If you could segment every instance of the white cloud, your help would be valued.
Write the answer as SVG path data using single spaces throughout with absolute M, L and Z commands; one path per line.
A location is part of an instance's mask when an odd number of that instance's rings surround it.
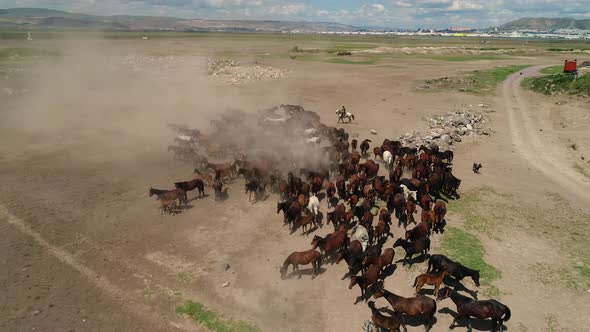
M 374 10 L 378 12 L 382 12 L 385 11 L 385 6 L 383 4 L 377 3 L 376 4 L 372 4 L 370 5 Z

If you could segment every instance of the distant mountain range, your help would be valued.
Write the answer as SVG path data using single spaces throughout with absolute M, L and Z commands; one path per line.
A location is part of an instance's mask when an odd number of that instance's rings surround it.
M 502 25 L 497 29 L 506 31 L 525 30 L 550 31 L 560 29 L 571 29 L 590 30 L 590 19 L 584 19 L 578 20 L 570 18 L 522 18 Z
M 324 22 L 305 22 L 253 20 L 219 20 L 187 19 L 168 17 L 144 16 L 98 16 L 65 12 L 61 11 L 37 8 L 16 8 L 14 9 L 0 9 L 0 28 L 21 29 L 81 29 L 104 30 L 129 30 L 150 31 L 159 30 L 182 31 L 232 31 L 255 32 L 336 32 L 365 30 L 362 28 L 338 23 Z
M 177 31 L 216 31 L 239 32 L 344 32 L 355 31 L 392 31 L 392 29 L 375 26 L 357 26 L 328 22 L 253 20 L 221 20 L 187 19 L 170 17 L 121 15 L 117 16 L 100 16 L 66 12 L 62 11 L 38 8 L 15 8 L 13 9 L 0 9 L 0 29 L 74 29 L 89 30 L 156 31 L 160 30 Z M 559 29 L 575 29 L 590 30 L 590 19 L 579 20 L 568 18 L 523 18 L 501 25 L 498 29 L 503 31 L 530 30 L 549 31 Z

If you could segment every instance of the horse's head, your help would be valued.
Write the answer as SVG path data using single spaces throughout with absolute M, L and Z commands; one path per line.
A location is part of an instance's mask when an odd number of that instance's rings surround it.
M 358 278 L 360 277 L 355 276 L 351 276 L 350 278 L 350 282 L 348 288 L 348 289 L 352 289 L 355 284 L 357 284 Z
M 287 273 L 288 266 L 282 266 L 284 267 L 280 267 L 281 280 L 282 279 L 283 281 L 286 277 L 286 273 Z
M 403 244 L 406 242 L 401 238 L 399 238 L 394 242 L 393 247 L 394 248 L 402 246 L 403 248 Z
M 322 238 L 316 235 L 315 235 L 311 242 L 311 246 L 312 245 L 314 249 L 318 247 L 319 244 L 320 246 L 320 243 L 322 239 Z
M 384 296 L 384 292 L 383 288 L 380 288 L 375 291 L 374 290 L 373 297 L 376 299 Z
M 479 270 L 474 270 L 474 272 L 471 276 L 472 280 L 474 281 L 475 285 L 479 287 L 480 285 L 480 274 Z
M 154 189 L 150 187 L 149 191 L 149 195 L 150 197 L 154 195 L 155 194 Z

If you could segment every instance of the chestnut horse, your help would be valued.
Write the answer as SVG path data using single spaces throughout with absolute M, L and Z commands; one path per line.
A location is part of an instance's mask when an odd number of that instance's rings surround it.
M 441 270 L 438 274 L 434 274 L 426 273 L 420 275 L 416 277 L 414 282 L 413 287 L 415 287 L 415 292 L 416 296 L 424 285 L 435 285 L 434 292 L 434 296 L 437 298 L 440 286 L 443 282 L 444 278 L 449 272 L 446 270 Z
M 313 268 L 313 272 L 312 279 L 320 273 L 321 259 L 321 255 L 317 250 L 312 249 L 302 252 L 294 252 L 289 255 L 280 269 L 281 279 L 285 279 L 286 275 L 289 265 L 293 265 L 293 272 L 298 271 L 299 273 L 299 278 L 301 277 L 301 273 L 298 267 L 300 265 L 306 265 L 311 263 Z

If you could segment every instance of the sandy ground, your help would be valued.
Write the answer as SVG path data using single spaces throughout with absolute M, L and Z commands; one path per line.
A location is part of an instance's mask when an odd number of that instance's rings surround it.
M 280 281 L 279 266 L 290 252 L 310 248 L 311 235 L 290 234 L 276 213 L 276 196 L 252 205 L 243 193 L 241 178 L 229 186 L 229 200 L 217 204 L 212 197 L 191 200 L 190 209 L 176 216 L 161 216 L 156 202 L 147 196 L 148 187 L 168 187 L 175 181 L 191 178 L 191 166 L 173 161 L 166 149 L 173 135 L 165 126 L 171 122 L 203 127 L 215 113 L 227 107 L 239 107 L 250 111 L 283 103 L 299 104 L 320 114 L 324 123 L 335 125 L 334 109 L 343 104 L 358 117 L 346 129 L 364 139 L 372 128 L 380 134 L 370 137 L 377 142 L 426 125 L 422 118 L 467 104 L 491 103 L 495 136 L 467 139 L 455 149 L 455 174 L 463 180 L 462 191 L 487 185 L 531 203 L 542 201 L 546 190 L 556 191 L 569 198 L 571 187 L 554 185 L 563 179 L 531 162 L 527 131 L 520 131 L 516 140 L 513 130 L 527 120 L 510 122 L 510 102 L 504 97 L 518 89 L 509 81 L 498 97 L 479 97 L 458 93 L 417 93 L 415 80 L 446 76 L 462 70 L 492 67 L 506 62 L 445 63 L 411 59 L 394 67 L 358 66 L 274 60 L 269 64 L 290 69 L 288 78 L 230 87 L 202 80 L 202 55 L 177 56 L 165 70 L 150 64 L 140 73 L 109 69 L 109 63 L 84 53 L 35 80 L 37 89 L 28 97 L 2 97 L 0 144 L 0 228 L 4 234 L 0 242 L 0 298 L 0 329 L 8 331 L 103 330 L 147 331 L 204 330 L 173 312 L 186 299 L 196 300 L 229 317 L 251 321 L 266 331 L 358 331 L 371 312 L 362 302 L 355 304 L 360 289 L 347 290 L 344 265 L 324 265 L 324 272 L 313 281 L 309 275 Z M 547 331 L 551 319 L 558 323 L 556 331 L 585 331 L 590 323 L 588 293 L 547 286 L 533 279 L 523 267 L 533 262 L 560 262 L 561 254 L 547 251 L 553 244 L 516 226 L 500 230 L 501 243 L 482 233 L 487 261 L 504 273 L 497 283 L 503 294 L 498 298 L 512 309 L 509 331 Z M 411 269 L 399 266 L 384 287 L 406 297 L 412 295 L 412 279 L 427 268 L 420 264 Z M 184 41 L 158 42 L 157 51 L 178 53 L 197 47 Z M 534 95 L 519 92 L 518 99 L 542 110 L 553 104 Z M 114 59 L 122 53 L 148 51 L 122 41 L 114 43 Z M 548 128 L 542 132 L 577 141 L 582 133 Z M 442 310 L 433 331 L 446 331 L 452 318 Z M 470 172 L 473 161 L 484 163 L 483 175 L 477 176 Z M 560 114 L 560 121 L 570 121 L 569 112 L 578 112 L 575 104 Z M 543 144 L 557 151 L 568 148 L 549 140 Z M 448 224 L 461 226 L 461 217 L 451 213 Z M 437 307 L 455 309 L 450 300 L 444 300 Z M 437 253 L 441 236 L 435 236 L 432 253 Z M 579 119 L 580 126 L 588 126 L 588 119 Z M 567 165 L 549 163 L 549 167 L 563 168 Z M 522 59 L 523 64 L 544 59 Z M 325 227 L 316 232 L 323 235 L 330 231 Z M 473 324 L 478 331 L 490 326 Z M 421 325 L 408 331 L 423 331 Z M 541 155 L 553 162 L 554 156 Z M 465 286 L 475 287 L 469 279 Z M 402 232 L 394 228 L 396 238 Z M 387 305 L 380 299 L 377 306 Z

